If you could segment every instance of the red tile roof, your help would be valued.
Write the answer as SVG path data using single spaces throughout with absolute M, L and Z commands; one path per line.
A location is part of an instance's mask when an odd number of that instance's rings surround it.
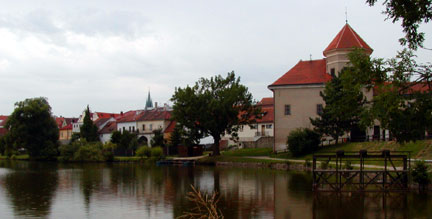
M 164 110 L 163 108 L 159 108 L 157 109 L 147 110 L 142 114 L 138 120 L 139 121 L 144 121 L 161 120 L 169 120 L 171 117 L 171 111 Z
M 366 50 L 369 54 L 371 54 L 373 50 L 350 26 L 349 24 L 345 24 L 345 25 L 323 52 L 324 56 L 329 52 L 336 49 L 349 49 L 354 47 L 358 48 L 362 48 Z
M 120 114 L 112 113 L 98 112 L 94 112 L 97 114 L 98 118 L 108 118 L 112 117 L 115 118 L 120 116 Z M 90 115 L 93 116 L 93 115 L 94 114 Z
M 326 73 L 326 59 L 319 59 L 321 60 L 300 61 L 291 69 L 278 79 L 272 84 L 269 86 L 293 85 L 316 84 L 322 84 L 327 82 L 331 80 L 331 76 Z
M 62 128 L 63 122 L 64 122 L 64 118 L 62 117 L 57 117 L 55 118 L 58 128 Z
M 272 97 L 265 97 L 267 98 L 262 98 L 262 100 L 256 104 L 261 106 L 268 105 L 273 105 L 274 103 L 274 101 Z
M 8 118 L 8 116 L 0 115 L 0 126 L 5 126 L 6 124 L 6 122 Z
M 261 110 L 264 114 L 262 118 L 261 119 L 257 119 L 257 123 L 273 123 L 274 121 L 274 105 L 269 105 L 271 106 L 267 106 L 261 107 Z
M 137 121 L 137 120 L 141 115 L 143 111 L 133 110 L 126 112 L 122 114 L 115 119 L 117 119 L 117 123 L 132 122 Z
M 112 118 L 110 117 L 108 118 L 100 118 L 93 122 L 99 129 L 103 124 L 104 124 L 110 119 Z
M 72 124 L 69 124 L 59 129 L 60 130 L 72 130 Z
M 168 126 L 165 130 L 164 133 L 169 133 L 173 132 L 176 124 L 176 121 L 171 121 Z
M 105 127 L 98 132 L 101 134 L 108 134 L 114 132 L 116 129 L 117 131 L 117 123 L 114 121 L 110 121 L 112 122 L 108 122 L 106 126 L 105 124 Z

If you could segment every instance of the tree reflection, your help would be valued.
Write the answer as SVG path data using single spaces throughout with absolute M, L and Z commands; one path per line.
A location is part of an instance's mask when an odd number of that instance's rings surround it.
M 7 174 L 4 179 L 4 184 L 16 215 L 35 217 L 45 217 L 50 214 L 52 199 L 56 191 L 58 184 L 58 176 L 55 163 L 50 163 L 49 166 L 39 163 L 26 163 L 28 171 L 25 171 L 18 169 Z M 13 167 L 16 164 L 12 164 Z

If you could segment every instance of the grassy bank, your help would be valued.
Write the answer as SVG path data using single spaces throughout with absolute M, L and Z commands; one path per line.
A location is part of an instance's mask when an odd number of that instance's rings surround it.
M 376 151 L 380 151 L 386 149 L 394 151 L 411 151 L 411 158 L 415 159 L 419 159 L 432 160 L 432 140 L 422 140 L 414 142 L 407 143 L 402 145 L 392 141 L 388 142 L 368 142 L 348 143 L 331 146 L 326 146 L 319 149 L 316 153 L 323 152 L 332 152 L 340 150 L 349 151 L 357 151 L 361 150 Z M 298 157 L 294 157 L 288 152 L 283 153 L 273 154 L 272 153 L 271 157 L 280 158 L 295 159 L 299 159 L 303 160 L 312 158 L 312 154 L 310 154 Z

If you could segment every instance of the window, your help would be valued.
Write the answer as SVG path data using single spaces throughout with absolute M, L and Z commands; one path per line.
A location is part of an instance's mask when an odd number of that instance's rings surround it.
M 145 131 L 145 124 L 142 125 L 142 130 Z
M 126 129 L 125 126 L 124 128 L 123 126 L 123 133 Z
M 257 129 L 257 124 L 253 125 L 251 125 L 251 129 Z
M 321 104 L 317 104 L 317 114 L 320 115 L 323 113 L 323 105 Z
M 130 133 L 131 131 L 131 127 L 130 125 L 128 130 L 129 130 Z
M 135 132 L 135 127 L 133 125 L 132 130 L 132 132 Z
M 291 115 L 291 110 L 290 105 L 285 105 L 285 115 Z
M 152 124 L 150 124 L 149 126 L 150 132 L 152 129 Z
M 335 68 L 331 68 L 330 73 L 331 71 L 331 76 L 334 77 L 335 77 Z
M 272 124 L 267 124 L 265 127 L 265 128 L 270 129 L 272 128 Z

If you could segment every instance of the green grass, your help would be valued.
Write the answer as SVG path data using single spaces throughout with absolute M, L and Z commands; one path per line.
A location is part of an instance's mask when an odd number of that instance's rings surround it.
M 223 151 L 222 154 L 225 156 L 234 156 L 238 157 L 249 156 L 270 156 L 268 155 L 272 154 L 272 148 L 247 148 L 245 149 L 231 150 L 227 151 Z
M 14 160 L 29 160 L 29 155 L 25 154 L 21 155 L 15 155 Z M 8 157 L 3 155 L 2 156 L 1 154 L 0 159 L 8 159 Z
M 130 162 L 135 161 L 146 160 L 146 158 L 141 159 L 140 157 L 133 157 L 119 156 L 115 156 L 114 159 L 114 161 L 125 162 Z
M 334 152 L 339 150 L 352 151 L 358 151 L 363 149 L 371 151 L 380 151 L 386 149 L 396 151 L 411 151 L 411 158 L 418 159 L 432 159 L 432 140 L 419 140 L 421 141 L 412 142 L 401 145 L 392 141 L 388 142 L 368 142 L 348 143 L 331 146 L 326 146 L 319 149 L 316 153 L 327 152 Z M 272 153 L 271 157 L 279 158 L 294 159 L 312 159 L 312 154 L 305 155 L 298 157 L 294 157 L 288 152 L 283 153 L 273 154 Z

